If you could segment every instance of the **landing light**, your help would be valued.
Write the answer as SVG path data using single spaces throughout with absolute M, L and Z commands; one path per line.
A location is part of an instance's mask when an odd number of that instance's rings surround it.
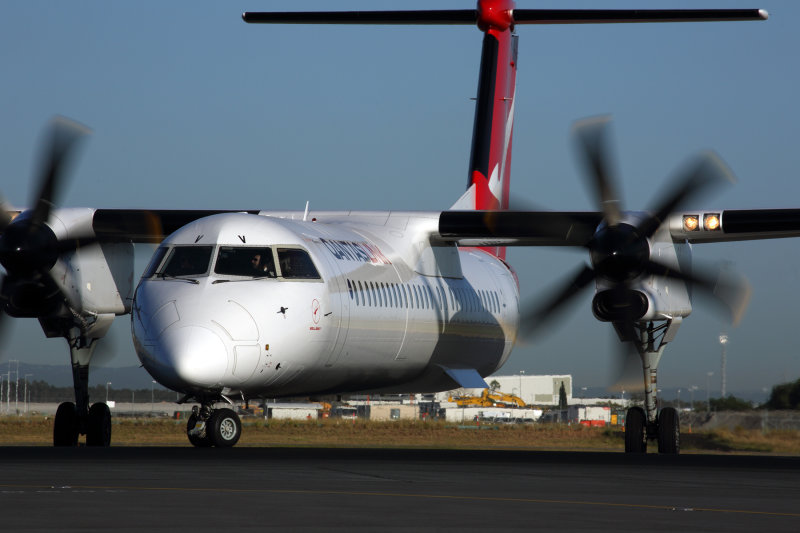
M 699 231 L 699 217 L 696 215 L 684 215 L 683 220 L 684 231 Z
M 706 214 L 704 217 L 704 229 L 707 231 L 719 231 L 721 226 L 720 221 L 720 214 Z

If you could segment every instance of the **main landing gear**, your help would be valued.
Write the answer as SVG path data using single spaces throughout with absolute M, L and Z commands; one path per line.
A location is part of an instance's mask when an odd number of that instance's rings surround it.
M 90 406 L 88 387 L 89 364 L 98 339 L 75 331 L 79 328 L 70 328 L 63 335 L 69 343 L 71 356 L 75 402 L 65 402 L 59 405 L 56 413 L 53 432 L 53 444 L 58 447 L 77 446 L 79 435 L 86 435 L 86 446 L 110 447 L 112 429 L 110 411 L 106 403 L 95 403 Z M 104 328 L 103 335 L 110 324 L 110 320 L 100 325 L 97 320 L 95 328 L 91 331 L 97 332 L 99 328 Z M 45 327 L 45 333 L 51 336 Z
M 195 406 L 187 422 L 187 435 L 190 443 L 196 447 L 232 447 L 237 443 L 241 435 L 242 427 L 240 417 L 232 410 L 227 408 L 213 409 L 214 402 L 204 401 L 200 407 Z
M 659 454 L 678 454 L 680 447 L 680 425 L 678 411 L 670 406 L 657 411 L 657 369 L 660 358 L 667 343 L 673 339 L 681 322 L 680 317 L 658 324 L 651 322 L 636 324 L 626 332 L 617 327 L 621 340 L 633 342 L 642 361 L 644 382 L 645 402 L 644 408 L 638 406 L 629 408 L 626 415 L 625 430 L 625 453 L 646 453 L 649 440 L 657 441 Z

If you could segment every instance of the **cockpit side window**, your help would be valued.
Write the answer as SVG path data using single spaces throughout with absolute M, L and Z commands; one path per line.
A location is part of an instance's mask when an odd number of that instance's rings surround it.
M 161 264 L 165 256 L 169 250 L 169 247 L 165 246 L 160 246 L 155 252 L 152 257 L 149 263 L 142 276 L 142 277 L 146 279 L 152 277 L 155 273 L 158 268 Z
M 276 278 L 276 270 L 271 248 L 267 247 L 246 247 L 220 246 L 214 270 L 214 274 L 255 277 L 263 277 Z
M 212 250 L 212 246 L 175 246 L 172 250 L 163 267 L 159 272 L 162 276 L 182 276 L 203 275 L 207 273 L 211 257 Z
M 280 269 L 280 274 L 283 278 L 290 279 L 320 279 L 320 276 L 308 253 L 304 250 L 295 248 L 278 248 L 277 252 Z

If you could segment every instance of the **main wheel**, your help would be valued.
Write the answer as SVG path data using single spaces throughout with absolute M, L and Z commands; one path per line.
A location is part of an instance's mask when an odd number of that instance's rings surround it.
M 111 415 L 110 410 L 106 403 L 99 402 L 92 405 L 89 410 L 86 440 L 87 446 L 97 446 L 106 447 L 110 446 L 112 429 L 111 422 Z
M 680 430 L 679 415 L 676 409 L 669 407 L 665 407 L 660 412 L 658 418 L 658 452 L 664 454 L 678 454 L 680 447 Z
M 55 416 L 53 436 L 53 443 L 55 447 L 68 446 L 77 446 L 78 434 L 79 434 L 76 407 L 73 402 L 64 402 L 59 405 Z
M 198 421 L 198 417 L 192 413 L 187 422 L 187 435 L 190 442 L 193 446 L 205 448 L 210 447 L 214 444 L 209 437 L 208 430 L 208 425 L 206 428 L 206 432 L 204 436 L 194 435 L 191 432 L 195 427 Z
M 208 422 L 207 433 L 214 445 L 218 447 L 232 447 L 237 443 L 241 435 L 241 422 L 237 414 L 229 408 L 219 409 L 214 411 Z
M 625 425 L 625 453 L 646 453 L 646 416 L 644 410 L 640 407 L 632 407 L 627 410 Z

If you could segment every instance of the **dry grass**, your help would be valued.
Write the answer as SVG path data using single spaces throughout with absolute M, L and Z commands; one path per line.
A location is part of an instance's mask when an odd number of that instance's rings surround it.
M 271 421 L 267 423 L 260 419 L 245 419 L 243 435 L 239 446 L 308 447 L 380 447 L 466 449 L 508 449 L 621 451 L 624 447 L 622 430 L 559 425 L 460 425 L 439 421 L 417 422 L 410 421 L 390 422 L 347 421 L 331 419 L 307 421 Z M 737 428 L 732 431 L 720 430 L 682 434 L 682 450 L 690 452 L 768 453 L 800 456 L 800 431 L 777 431 L 765 433 Z M 185 421 L 166 419 L 130 419 L 116 418 L 113 422 L 113 444 L 117 446 L 189 446 L 185 433 Z M 2 417 L 0 421 L 0 445 L 49 445 L 52 441 L 52 417 Z

